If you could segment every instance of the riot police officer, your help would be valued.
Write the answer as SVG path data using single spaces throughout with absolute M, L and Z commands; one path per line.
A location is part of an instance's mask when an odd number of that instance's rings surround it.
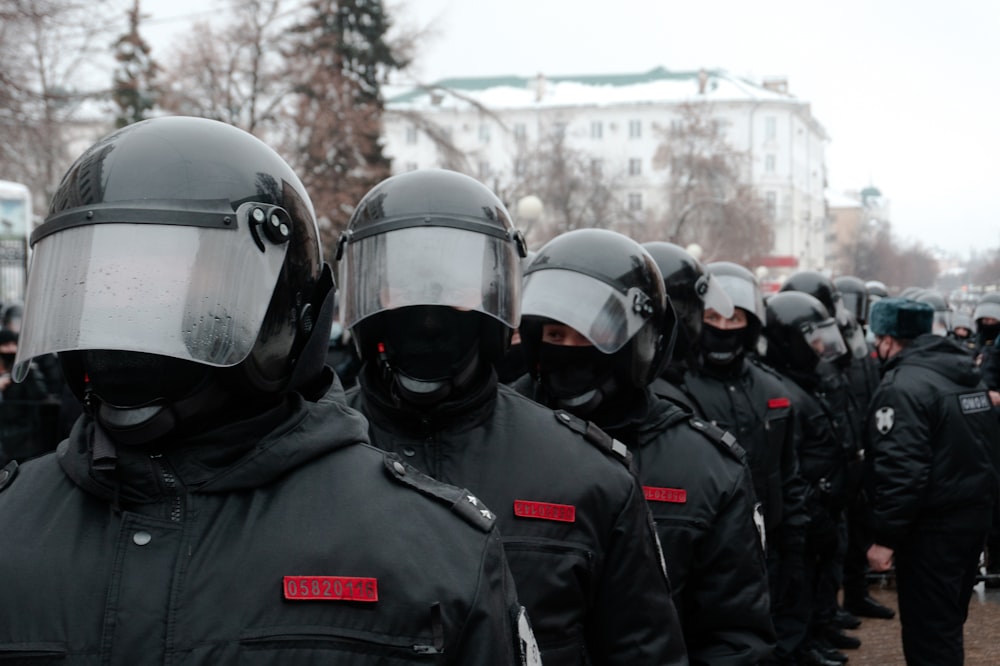
M 435 482 L 394 457 L 367 446 L 364 418 L 347 407 L 331 373 L 322 364 L 332 317 L 333 280 L 322 260 L 312 205 L 298 178 L 277 154 L 254 137 L 229 125 L 204 119 L 169 117 L 133 124 L 95 143 L 63 177 L 44 224 L 37 229 L 15 374 L 21 379 L 33 356 L 58 351 L 68 380 L 88 408 L 58 452 L 0 470 L 0 583 L 0 655 L 12 661 L 135 664 L 385 664 L 387 659 L 433 659 L 446 664 L 521 664 L 529 656 L 530 632 L 517 603 L 494 521 L 466 500 L 467 492 Z
M 798 619 L 789 620 L 789 615 L 799 612 L 795 600 L 800 591 L 804 544 L 808 517 L 805 511 L 807 485 L 800 475 L 797 453 L 799 430 L 786 380 L 754 356 L 765 317 L 763 297 L 757 280 L 748 269 L 730 262 L 715 262 L 706 266 L 714 284 L 722 288 L 734 305 L 733 315 L 727 318 L 712 308 L 706 308 L 699 343 L 700 362 L 696 370 L 685 374 L 682 386 L 708 420 L 736 435 L 747 454 L 757 498 L 761 502 L 768 543 L 767 554 L 773 619 L 777 635 L 776 660 L 785 664 L 793 659 L 796 646 L 794 627 Z
M 447 170 L 418 170 L 390 177 L 362 198 L 341 241 L 342 309 L 363 361 L 359 388 L 348 397 L 368 418 L 374 444 L 397 453 L 439 480 L 466 487 L 496 512 L 519 595 L 528 610 L 546 665 L 686 663 L 682 635 L 640 484 L 629 471 L 626 449 L 595 427 L 565 412 L 545 408 L 498 383 L 494 366 L 520 322 L 521 260 L 525 253 L 522 236 L 513 228 L 506 208 L 493 192 L 472 178 Z
M 531 375 L 514 384 L 522 393 L 553 408 L 564 409 L 592 422 L 627 446 L 632 454 L 662 543 L 692 664 L 755 664 L 770 655 L 774 640 L 769 613 L 766 571 L 751 479 L 744 454 L 732 436 L 689 414 L 671 402 L 656 397 L 649 388 L 669 349 L 677 322 L 654 261 L 636 242 L 618 233 L 600 229 L 579 229 L 557 236 L 542 247 L 525 274 L 521 335 Z
M 831 574 L 835 569 L 841 534 L 842 513 L 845 507 L 849 451 L 839 430 L 833 406 L 823 388 L 825 378 L 830 372 L 823 367 L 834 363 L 848 352 L 836 322 L 819 300 L 805 292 L 783 291 L 770 297 L 766 303 L 765 336 L 767 340 L 765 361 L 792 381 L 787 384 L 801 430 L 798 453 L 800 473 L 810 486 L 806 504 L 809 521 L 804 550 L 804 583 L 797 631 L 799 658 L 806 663 L 827 664 L 843 659 L 828 643 L 833 617 L 828 601 L 837 593 Z

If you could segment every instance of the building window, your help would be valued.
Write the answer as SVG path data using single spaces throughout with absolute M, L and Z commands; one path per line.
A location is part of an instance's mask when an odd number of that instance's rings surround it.
M 520 158 L 516 158 L 514 162 L 514 171 L 515 175 L 519 176 L 523 176 L 526 174 L 527 170 L 526 160 Z
M 777 194 L 773 191 L 769 191 L 765 193 L 766 210 L 769 216 L 773 219 L 776 217 L 777 207 Z
M 630 211 L 642 211 L 642 193 L 629 193 L 627 200 L 627 209 Z
M 483 124 L 479 126 L 479 141 L 482 143 L 489 143 L 491 134 L 489 125 Z
M 765 140 L 775 140 L 777 136 L 777 121 L 775 116 L 767 116 L 765 119 Z
M 552 133 L 553 137 L 557 139 L 561 139 L 565 137 L 566 133 L 567 126 L 566 122 L 558 121 L 552 124 Z
M 765 171 L 768 173 L 774 173 L 776 170 L 776 156 L 772 154 L 768 154 L 765 158 Z
M 513 132 L 515 140 L 521 141 L 526 138 L 526 125 L 523 123 L 515 123 L 513 126 Z
M 418 132 L 416 126 L 411 125 L 406 128 L 406 143 L 412 145 L 417 143 Z
M 603 139 L 603 123 L 600 121 L 593 121 L 591 124 L 591 139 Z
M 489 178 L 491 174 L 491 169 L 489 161 L 480 161 L 478 165 L 478 176 L 480 180 L 484 181 Z
M 639 158 L 630 158 L 628 164 L 628 176 L 637 176 L 641 175 L 642 165 L 642 160 Z
M 634 139 L 641 138 L 642 132 L 642 124 L 640 120 L 629 120 L 629 138 Z
M 603 175 L 603 160 L 599 159 L 592 159 L 590 162 L 590 171 L 592 176 L 599 177 Z

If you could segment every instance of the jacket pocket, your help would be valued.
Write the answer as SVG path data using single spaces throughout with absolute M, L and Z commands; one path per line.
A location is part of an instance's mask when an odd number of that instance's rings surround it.
M 245 631 L 240 638 L 240 664 L 252 666 L 267 664 L 287 665 L 323 663 L 335 666 L 349 666 L 357 663 L 363 656 L 365 663 L 376 663 L 382 666 L 404 666 L 414 664 L 431 664 L 442 655 L 442 651 L 435 647 L 430 637 L 415 637 L 393 636 L 371 632 L 322 626 L 314 627 L 276 627 Z
M 56 664 L 63 663 L 68 655 L 64 645 L 57 643 L 14 643 L 12 644 L 0 645 L 0 664 L 8 663 L 29 664 L 33 666 L 47 664 Z

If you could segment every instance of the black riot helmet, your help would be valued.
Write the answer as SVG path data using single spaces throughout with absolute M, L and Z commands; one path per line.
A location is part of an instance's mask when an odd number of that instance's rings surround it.
M 46 221 L 32 234 L 33 258 L 27 284 L 22 333 L 15 370 L 17 379 L 25 377 L 31 357 L 59 351 L 70 384 L 78 395 L 92 394 L 99 404 L 98 419 L 123 440 L 150 441 L 228 393 L 255 396 L 285 392 L 318 376 L 332 315 L 332 275 L 322 262 L 313 207 L 299 179 L 280 156 L 254 136 L 222 122 L 190 117 L 163 117 L 130 125 L 95 143 L 71 166 L 54 195 Z M 205 390 L 206 375 L 225 383 Z
M 557 236 L 541 248 L 525 274 L 522 312 L 521 337 L 529 369 L 559 406 L 583 415 L 592 411 L 608 399 L 634 388 L 645 388 L 658 374 L 668 353 L 676 318 L 666 296 L 661 275 L 653 259 L 638 243 L 620 233 L 601 229 L 578 229 Z M 581 363 L 548 363 L 554 354 L 567 353 L 567 349 L 550 349 L 542 340 L 543 326 L 550 322 L 563 324 L 576 330 L 592 344 Z M 580 365 L 588 364 L 602 370 L 587 378 Z
M 437 404 L 482 375 L 481 371 L 500 358 L 520 320 L 521 262 L 527 251 L 522 236 L 512 225 L 508 210 L 494 193 L 474 179 L 453 171 L 433 169 L 413 171 L 390 177 L 374 187 L 361 199 L 338 245 L 337 257 L 340 265 L 342 322 L 351 330 L 361 358 L 379 369 L 385 387 L 395 399 L 416 406 Z
M 732 316 L 732 304 L 725 292 L 715 285 L 711 275 L 701 262 L 679 245 L 660 241 L 644 243 L 643 248 L 652 256 L 663 278 L 667 295 L 671 302 L 678 319 L 678 329 L 672 356 L 675 361 L 692 360 L 695 355 L 703 321 L 704 309 L 710 307 L 726 317 Z
M 731 363 L 742 357 L 744 352 L 756 350 L 765 318 L 765 308 L 762 290 L 756 277 L 750 270 L 736 263 L 722 261 L 710 263 L 706 267 L 713 279 L 713 284 L 721 288 L 729 297 L 734 307 L 742 309 L 747 314 L 747 326 L 743 329 L 738 329 L 724 333 L 719 330 L 709 330 L 713 327 L 702 326 L 701 352 L 706 361 L 721 364 Z
M 868 298 L 868 306 L 865 319 L 866 324 L 870 318 L 871 310 L 874 303 L 883 298 L 889 297 L 889 293 L 885 284 L 880 281 L 872 280 L 865 282 Z
M 834 318 L 840 328 L 843 337 L 852 355 L 840 358 L 841 363 L 849 363 L 851 358 L 863 358 L 869 353 L 862 329 L 856 318 L 845 306 L 840 293 L 832 279 L 817 271 L 801 271 L 790 276 L 782 286 L 780 292 L 795 291 L 805 293 L 813 296 L 823 304 L 830 316 Z
M 909 299 L 916 299 L 917 296 L 925 290 L 922 287 L 910 286 L 905 288 L 900 292 L 899 297 Z
M 989 344 L 996 344 L 995 341 L 1000 333 L 1000 323 L 989 322 L 986 320 L 996 320 L 1000 322 L 1000 293 L 992 292 L 982 296 L 977 303 L 972 316 L 976 329 L 977 339 L 980 345 Z
M 812 373 L 820 361 L 835 362 L 847 353 L 847 348 L 836 322 L 819 300 L 805 292 L 789 291 L 776 293 L 767 299 L 764 333 L 767 340 L 766 361 L 779 370 L 805 374 Z
M 864 281 L 854 276 L 840 276 L 833 280 L 834 284 L 840 295 L 845 308 L 849 311 L 861 325 L 867 322 L 869 304 L 868 289 Z
M 928 289 L 924 289 L 914 296 L 914 300 L 928 304 L 932 306 L 934 310 L 934 317 L 932 327 L 933 334 L 944 337 L 948 336 L 952 329 L 952 310 L 943 296 L 935 291 Z

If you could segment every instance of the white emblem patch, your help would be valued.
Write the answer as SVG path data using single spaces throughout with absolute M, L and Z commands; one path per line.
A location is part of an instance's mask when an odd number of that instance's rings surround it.
M 542 662 L 538 645 L 535 638 L 525 609 L 522 606 L 518 615 L 517 623 L 518 639 L 520 651 L 520 663 L 524 666 L 541 666 Z
M 753 520 L 759 536 L 762 548 L 766 552 L 767 547 L 766 538 L 765 520 L 762 511 L 762 504 L 758 502 L 754 505 Z
M 889 434 L 894 424 L 894 410 L 890 407 L 880 407 L 875 413 L 875 424 L 878 431 L 883 435 Z

